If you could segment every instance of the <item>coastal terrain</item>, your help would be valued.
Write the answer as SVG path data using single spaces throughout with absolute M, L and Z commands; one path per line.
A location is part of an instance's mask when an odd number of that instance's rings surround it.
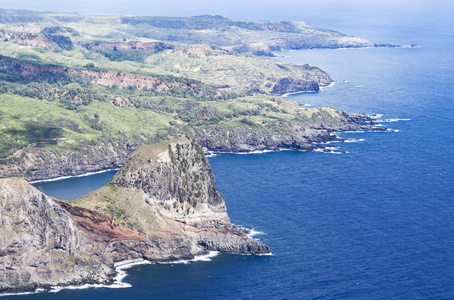
M 218 16 L 200 16 L 188 18 L 95 16 L 0 10 L 0 178 L 0 224 L 2 232 L 0 243 L 0 292 L 19 292 L 85 283 L 113 283 L 116 263 L 131 260 L 170 261 L 189 258 L 212 251 L 245 254 L 269 254 L 271 249 L 246 235 L 248 231 L 230 223 L 224 201 L 217 191 L 213 175 L 205 156 L 205 151 L 246 152 L 261 150 L 324 150 L 323 143 L 339 139 L 331 133 L 338 131 L 380 131 L 366 114 L 348 114 L 332 107 L 308 108 L 298 103 L 277 97 L 288 93 L 315 92 L 332 83 L 331 76 L 315 66 L 282 63 L 271 58 L 273 51 L 313 48 L 391 47 L 396 45 L 377 44 L 330 30 L 310 27 L 300 22 L 252 22 L 234 21 Z M 119 167 L 120 171 L 108 185 L 69 203 L 52 199 L 30 185 L 26 181 L 70 176 Z
M 172 261 L 187 259 L 213 251 L 242 254 L 269 254 L 271 249 L 246 235 L 248 231 L 230 223 L 225 204 L 217 189 L 211 169 L 202 149 L 196 142 L 183 138 L 181 139 L 143 147 L 132 153 L 118 173 L 108 185 L 87 195 L 69 202 L 59 201 L 50 198 L 20 178 L 0 179 L 0 221 L 2 233 L 0 237 L 0 293 L 27 292 L 59 286 L 90 284 L 108 284 L 114 281 L 116 262 L 145 260 L 155 262 Z
M 0 176 L 18 176 L 32 181 L 120 167 L 128 155 L 141 146 L 183 136 L 193 137 L 209 151 L 240 152 L 287 149 L 312 150 L 319 144 L 333 139 L 329 132 L 347 130 L 375 130 L 366 116 L 350 116 L 331 107 L 307 108 L 298 103 L 285 100 L 275 96 L 297 92 L 315 92 L 332 83 L 330 76 L 319 68 L 307 65 L 299 66 L 256 55 L 257 38 L 273 51 L 317 47 L 363 47 L 380 46 L 359 38 L 350 37 L 335 31 L 313 28 L 302 23 L 286 22 L 269 23 L 233 21 L 219 16 L 201 16 L 188 18 L 98 16 L 44 13 L 28 11 L 0 10 L 0 119 Z

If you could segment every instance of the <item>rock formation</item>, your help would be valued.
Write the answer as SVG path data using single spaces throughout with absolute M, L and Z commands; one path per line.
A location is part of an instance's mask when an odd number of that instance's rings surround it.
M 32 291 L 38 288 L 48 288 L 53 285 L 66 285 L 85 282 L 109 282 L 115 271 L 95 258 L 91 257 L 82 252 L 84 245 L 84 236 L 72 220 L 69 214 L 52 200 L 22 179 L 18 178 L 0 179 L 0 292 L 15 292 Z
M 192 258 L 196 255 L 205 254 L 209 250 L 245 254 L 262 254 L 271 252 L 268 247 L 247 236 L 247 231 L 230 223 L 224 202 L 217 190 L 212 172 L 201 148 L 197 143 L 184 139 L 143 147 L 130 155 L 121 169 L 108 185 L 70 203 L 52 200 L 20 178 L 0 179 L 0 226 L 2 233 L 0 237 L 0 292 L 13 292 L 30 291 L 40 288 L 48 289 L 52 286 L 91 283 L 111 283 L 115 274 L 114 264 L 123 260 L 140 259 L 155 261 L 168 261 Z

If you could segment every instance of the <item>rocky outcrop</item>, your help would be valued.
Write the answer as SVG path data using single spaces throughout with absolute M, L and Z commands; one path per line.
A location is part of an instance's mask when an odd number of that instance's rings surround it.
M 320 146 L 314 145 L 321 143 L 336 140 L 336 136 L 331 134 L 332 132 L 351 131 L 381 131 L 387 129 L 374 127 L 373 122 L 363 121 L 370 117 L 364 114 L 349 115 L 333 108 L 321 108 L 318 112 L 314 114 L 309 118 L 296 120 L 295 119 L 282 122 L 259 124 L 251 122 L 250 126 L 242 126 L 226 128 L 221 126 L 213 126 L 206 128 L 195 128 L 190 131 L 193 136 L 198 140 L 201 145 L 211 151 L 224 152 L 248 152 L 260 150 L 277 150 L 281 149 L 304 150 L 312 150 Z
M 89 257 L 83 252 L 84 238 L 66 211 L 49 198 L 22 179 L 16 178 L 0 179 L 0 227 L 1 231 L 0 240 L 0 292 L 15 292 L 32 291 L 38 288 L 49 288 L 55 285 L 67 285 L 84 282 L 91 283 L 109 283 L 114 273 L 113 269 L 102 263 L 95 257 Z
M 78 285 L 88 283 L 111 283 L 115 274 L 115 263 L 127 260 L 142 259 L 153 261 L 169 261 L 192 258 L 196 255 L 204 254 L 211 250 L 242 254 L 263 254 L 271 252 L 267 246 L 249 237 L 246 230 L 230 223 L 224 201 L 217 191 L 212 171 L 199 144 L 184 139 L 143 147 L 132 153 L 126 161 L 123 167 L 108 185 L 70 203 L 52 200 L 20 178 L 0 179 L 0 293 L 32 291 L 38 288 L 48 289 L 54 286 Z
M 281 78 L 274 86 L 270 94 L 277 95 L 282 95 L 288 93 L 304 92 L 313 91 L 319 91 L 320 87 L 319 82 L 315 81 L 301 80 L 293 78 Z
M 190 256 L 210 250 L 247 254 L 257 254 L 270 252 L 269 248 L 247 236 L 247 231 L 230 223 L 224 202 L 217 190 L 213 174 L 202 149 L 196 142 L 185 139 L 142 147 L 130 155 L 124 165 L 112 180 L 109 185 L 75 201 L 75 204 L 106 213 L 138 231 L 149 241 L 155 243 L 161 239 L 168 239 L 182 242 L 186 247 L 180 247 L 180 255 Z M 170 259 L 152 247 L 143 255 L 156 259 L 165 260 Z M 159 242 L 159 247 L 163 248 L 166 243 Z

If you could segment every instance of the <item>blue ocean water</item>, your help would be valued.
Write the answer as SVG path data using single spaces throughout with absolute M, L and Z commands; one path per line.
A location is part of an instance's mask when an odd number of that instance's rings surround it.
M 327 23 L 322 25 L 376 41 L 403 44 L 418 44 L 420 48 L 395 48 L 297 51 L 281 53 L 280 60 L 300 64 L 307 63 L 318 66 L 331 74 L 336 84 L 318 93 L 291 95 L 288 99 L 315 106 L 331 105 L 351 113 L 383 114 L 382 119 L 411 119 L 382 124 L 398 132 L 378 133 L 342 133 L 343 138 L 365 139 L 361 142 L 336 144 L 345 154 L 288 151 L 245 155 L 223 154 L 210 159 L 220 193 L 224 197 L 232 222 L 265 233 L 256 237 L 271 247 L 274 256 L 245 256 L 220 254 L 209 262 L 163 265 L 157 264 L 137 266 L 129 270 L 125 281 L 133 286 L 125 289 L 92 288 L 14 297 L 21 299 L 302 299 L 454 299 L 454 293 L 454 140 L 454 55 L 453 6 L 441 9 L 416 10 L 409 13 L 399 10 L 391 11 L 383 20 L 368 18 L 372 13 L 368 10 L 361 14 L 361 9 L 346 11 L 344 16 L 330 10 L 322 17 Z M 51 183 L 39 183 L 47 193 L 69 199 L 78 193 L 85 183 L 60 181 Z M 98 174 L 88 178 L 102 186 L 111 174 Z

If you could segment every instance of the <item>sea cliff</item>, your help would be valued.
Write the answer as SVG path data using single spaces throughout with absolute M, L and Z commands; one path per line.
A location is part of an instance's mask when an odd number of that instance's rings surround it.
M 271 252 L 268 247 L 249 237 L 246 230 L 230 223 L 225 204 L 217 189 L 211 169 L 201 147 L 193 141 L 183 138 L 178 140 L 142 147 L 130 155 L 118 173 L 108 185 L 70 203 L 53 200 L 20 178 L 0 179 L 0 225 L 2 229 L 0 240 L 0 292 L 15 292 L 32 291 L 38 288 L 48 289 L 54 286 L 78 285 L 88 283 L 111 284 L 115 273 L 115 263 L 133 259 L 156 261 L 170 261 L 192 258 L 196 255 L 206 254 L 210 250 L 243 254 L 265 254 Z
M 321 146 L 314 145 L 338 139 L 330 133 L 337 131 L 376 131 L 385 129 L 374 127 L 373 120 L 363 114 L 354 114 L 350 115 L 330 107 L 310 109 L 291 101 L 279 100 L 275 102 L 263 102 L 260 113 L 252 112 L 250 116 L 238 117 L 219 122 L 210 122 L 210 126 L 197 126 L 197 123 L 185 127 L 175 123 L 168 136 L 185 135 L 193 137 L 200 145 L 210 151 L 229 152 L 244 152 L 285 149 L 300 150 L 313 150 Z M 133 136 L 126 138 L 122 136 L 102 137 L 98 140 L 84 142 L 82 147 L 72 144 L 62 139 L 60 147 L 41 147 L 34 145 L 22 148 L 0 164 L 0 177 L 23 177 L 29 181 L 40 180 L 65 176 L 73 176 L 102 170 L 119 168 L 124 163 L 127 156 L 141 146 L 158 141 L 158 139 L 143 134 L 137 137 Z M 203 116 L 208 110 L 202 107 L 191 119 L 200 123 L 199 114 L 202 120 L 211 118 Z

